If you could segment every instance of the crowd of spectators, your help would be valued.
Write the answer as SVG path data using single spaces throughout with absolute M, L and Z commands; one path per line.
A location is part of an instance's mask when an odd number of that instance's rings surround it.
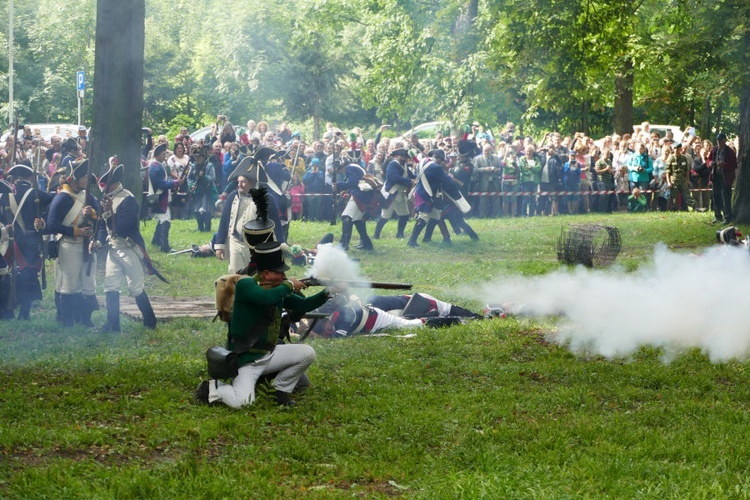
M 171 140 L 165 135 L 153 136 L 150 129 L 144 129 L 143 161 L 147 161 L 155 146 L 167 143 L 167 164 L 170 176 L 177 179 L 189 172 L 195 147 L 205 148 L 215 190 L 209 197 L 218 207 L 228 191 L 227 179 L 242 159 L 262 147 L 285 152 L 274 159 L 289 171 L 291 180 L 284 188 L 290 203 L 292 219 L 302 220 L 329 220 L 332 216 L 333 166 L 336 161 L 360 163 L 368 173 L 382 181 L 390 152 L 398 148 L 407 148 L 411 157 L 410 168 L 415 168 L 422 156 L 431 149 L 439 148 L 445 151 L 450 173 L 458 180 L 464 195 L 472 206 L 471 216 L 485 218 L 573 214 L 590 212 L 687 210 L 688 205 L 700 213 L 711 209 L 711 153 L 715 145 L 689 128 L 678 145 L 670 130 L 663 137 L 645 122 L 629 134 L 607 136 L 596 140 L 582 133 L 563 135 L 557 132 L 546 133 L 540 140 L 518 134 L 513 123 L 509 123 L 496 135 L 475 123 L 454 134 L 438 134 L 432 138 L 419 140 L 416 135 L 398 139 L 384 137 L 385 125 L 372 137 L 365 137 L 360 127 L 346 133 L 328 122 L 320 140 L 307 141 L 284 122 L 274 129 L 265 121 L 248 120 L 244 126 L 236 127 L 220 114 L 207 136 L 194 141 L 185 127 Z M 29 158 L 34 165 L 42 161 L 46 179 L 39 179 L 43 185 L 58 170 L 61 158 L 60 145 L 65 138 L 56 134 L 49 143 L 33 131 L 24 129 L 23 137 L 15 148 L 16 158 L 10 161 L 11 138 L 0 151 L 0 159 L 6 164 Z M 173 218 L 196 218 L 196 206 L 188 181 L 172 198 Z M 459 142 L 468 140 L 477 143 L 471 171 L 458 171 Z M 676 185 L 679 179 L 669 175 L 668 166 L 680 155 L 684 156 L 688 165 L 687 191 Z M 80 155 L 87 155 L 87 132 L 83 128 L 77 140 Z M 729 144 L 736 152 L 736 143 Z

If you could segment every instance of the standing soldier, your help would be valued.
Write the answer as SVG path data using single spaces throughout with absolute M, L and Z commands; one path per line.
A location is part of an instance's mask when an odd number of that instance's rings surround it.
M 345 190 L 349 191 L 350 197 L 342 214 L 342 232 L 340 244 L 344 250 L 348 250 L 353 227 L 356 227 L 360 237 L 360 242 L 359 246 L 361 250 L 372 251 L 374 247 L 367 233 L 364 216 L 376 192 L 373 188 L 365 179 L 365 169 L 357 163 L 348 163 L 345 168 L 346 182 L 337 182 L 334 188 L 334 192 Z
M 456 233 L 457 234 L 467 234 L 473 241 L 477 241 L 479 238 L 475 231 L 466 223 L 464 216 L 469 214 L 472 208 L 467 199 L 471 180 L 473 173 L 473 165 L 472 160 L 479 152 L 476 142 L 472 140 L 459 140 L 457 147 L 459 156 L 455 163 L 450 169 L 450 173 L 453 179 L 458 186 L 462 197 L 462 206 L 459 210 L 455 203 L 448 204 L 444 212 L 444 218 L 448 220 Z
M 415 209 L 418 217 L 407 246 L 414 247 L 419 247 L 417 242 L 419 235 L 426 225 L 430 232 L 439 224 L 445 206 L 449 205 L 457 210 L 459 216 L 457 221 L 462 229 L 474 239 L 478 239 L 477 235 L 460 214 L 469 212 L 470 207 L 461 193 L 457 184 L 445 170 L 446 156 L 443 150 L 438 149 L 428 152 L 428 158 L 424 159 L 414 194 Z M 447 229 L 442 231 L 445 243 L 450 243 L 450 237 Z
M 44 264 L 42 257 L 43 231 L 45 227 L 43 215 L 46 211 L 54 196 L 38 188 L 35 184 L 34 179 L 37 174 L 27 165 L 19 164 L 8 171 L 15 181 L 15 195 L 9 195 L 10 208 L 15 220 L 13 232 L 15 241 L 15 257 L 19 270 L 18 278 L 16 284 L 16 294 L 18 303 L 20 307 L 18 318 L 28 320 L 33 301 L 43 299 L 38 274 Z
M 143 325 L 150 329 L 156 328 L 156 318 L 144 286 L 143 260 L 149 258 L 145 252 L 145 243 L 139 229 L 139 206 L 133 194 L 122 186 L 123 166 L 119 164 L 116 157 L 109 158 L 109 170 L 99 178 L 99 184 L 103 191 L 101 206 L 104 224 L 100 224 L 95 247 L 99 248 L 104 245 L 108 245 L 104 285 L 107 313 L 107 319 L 102 332 L 120 332 L 120 313 L 119 291 L 124 278 L 126 281 L 130 295 L 134 297 L 143 319 Z
M 404 231 L 409 218 L 409 209 L 407 199 L 407 193 L 413 185 L 414 174 L 407 168 L 408 152 L 405 148 L 394 149 L 391 155 L 393 159 L 387 164 L 385 175 L 385 184 L 381 192 L 387 196 L 382 202 L 380 218 L 377 223 L 373 238 L 379 239 L 382 229 L 395 211 L 398 218 L 398 222 L 396 238 L 404 238 Z
M 250 261 L 250 247 L 244 237 L 244 225 L 259 216 L 259 211 L 269 215 L 274 222 L 274 226 L 280 223 L 278 216 L 278 211 L 269 210 L 270 202 L 266 189 L 262 187 L 257 189 L 259 171 L 260 167 L 253 158 L 248 158 L 235 169 L 228 177 L 228 184 L 236 183 L 238 188 L 229 194 L 223 209 L 216 238 L 215 253 L 219 260 L 228 259 L 228 273 L 236 273 Z
M 170 179 L 165 168 L 163 163 L 166 157 L 167 148 L 167 144 L 160 144 L 154 150 L 153 158 L 148 165 L 149 191 L 149 195 L 155 195 L 157 198 L 157 202 L 152 208 L 152 212 L 157 221 L 157 225 L 152 240 L 152 244 L 159 246 L 161 251 L 167 253 L 172 251 L 169 242 L 169 234 L 171 223 L 171 213 L 169 205 L 172 191 L 175 186 L 179 186 L 184 180 L 184 178 L 176 179 Z
M 476 142 L 472 140 L 460 140 L 457 145 L 459 157 L 452 167 L 450 172 L 454 180 L 459 187 L 462 195 L 466 199 L 471 187 L 470 185 L 473 174 L 474 166 L 471 160 L 480 153 Z
M 275 229 L 277 241 L 286 243 L 289 231 L 289 222 L 291 218 L 291 197 L 289 194 L 289 186 L 291 182 L 291 174 L 284 163 L 281 162 L 288 152 L 282 150 L 273 153 L 269 160 L 265 165 L 264 169 L 265 173 L 265 180 L 261 176 L 261 180 L 268 188 L 268 194 L 274 201 L 277 207 L 278 213 L 278 217 L 281 222 L 282 226 Z
M 72 172 L 50 204 L 47 228 L 48 232 L 54 235 L 61 235 L 59 242 L 58 257 L 55 262 L 55 291 L 60 295 L 57 302 L 58 318 L 65 327 L 73 326 L 74 322 L 93 327 L 91 321 L 91 313 L 99 308 L 95 294 L 96 286 L 96 254 L 91 251 L 91 239 L 94 235 L 94 222 L 98 216 L 99 206 L 94 197 L 89 194 L 87 189 L 89 178 L 88 159 L 74 163 Z
M 672 200 L 673 206 L 678 206 L 676 197 L 680 194 L 679 206 L 681 211 L 688 211 L 688 203 L 692 206 L 694 202 L 689 195 L 688 178 L 691 167 L 687 158 L 683 153 L 682 144 L 678 143 L 674 145 L 674 152 L 667 160 L 666 168 L 667 180 L 667 186 L 670 190 L 670 195 Z
M 0 319 L 13 319 L 14 306 L 11 302 L 12 294 L 12 283 L 11 268 L 8 262 L 5 258 L 11 239 L 13 227 L 10 223 L 12 219 L 12 215 L 9 209 L 9 197 L 12 196 L 12 186 L 3 180 L 0 180 Z
M 188 179 L 189 190 L 192 197 L 192 206 L 195 213 L 199 232 L 211 232 L 211 221 L 215 202 L 214 193 L 218 196 L 215 188 L 216 176 L 216 167 L 212 161 L 206 161 L 206 156 L 203 148 L 199 146 L 194 146 L 192 157 L 195 159 L 195 164 L 191 169 Z

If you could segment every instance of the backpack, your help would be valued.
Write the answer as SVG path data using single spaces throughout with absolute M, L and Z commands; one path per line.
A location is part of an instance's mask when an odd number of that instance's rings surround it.
M 215 300 L 217 313 L 213 320 L 214 321 L 218 318 L 227 323 L 231 321 L 236 284 L 240 279 L 251 278 L 248 275 L 236 274 L 223 275 L 214 282 L 215 290 Z

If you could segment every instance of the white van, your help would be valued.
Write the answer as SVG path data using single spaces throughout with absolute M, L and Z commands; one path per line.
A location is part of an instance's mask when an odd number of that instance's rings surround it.
M 55 135 L 59 135 L 64 140 L 68 137 L 78 138 L 78 125 L 59 123 L 24 123 L 23 126 L 31 127 L 32 133 L 38 128 L 45 141 L 49 143 L 52 136 Z M 5 132 L 0 139 L 3 145 L 8 136 L 9 132 Z M 17 132 L 17 137 L 20 139 L 23 135 L 23 131 L 22 129 Z M 87 128 L 87 135 L 89 130 Z

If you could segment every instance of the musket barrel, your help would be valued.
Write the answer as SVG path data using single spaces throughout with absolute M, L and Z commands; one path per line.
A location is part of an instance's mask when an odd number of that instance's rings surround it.
M 367 281 L 361 281 L 339 280 L 332 279 L 328 281 L 332 284 L 338 284 L 347 285 L 352 288 L 373 288 L 380 289 L 403 290 L 412 290 L 412 284 L 408 283 L 373 282 Z M 317 278 L 312 277 L 302 279 L 301 281 L 309 286 L 328 286 L 325 282 Z

